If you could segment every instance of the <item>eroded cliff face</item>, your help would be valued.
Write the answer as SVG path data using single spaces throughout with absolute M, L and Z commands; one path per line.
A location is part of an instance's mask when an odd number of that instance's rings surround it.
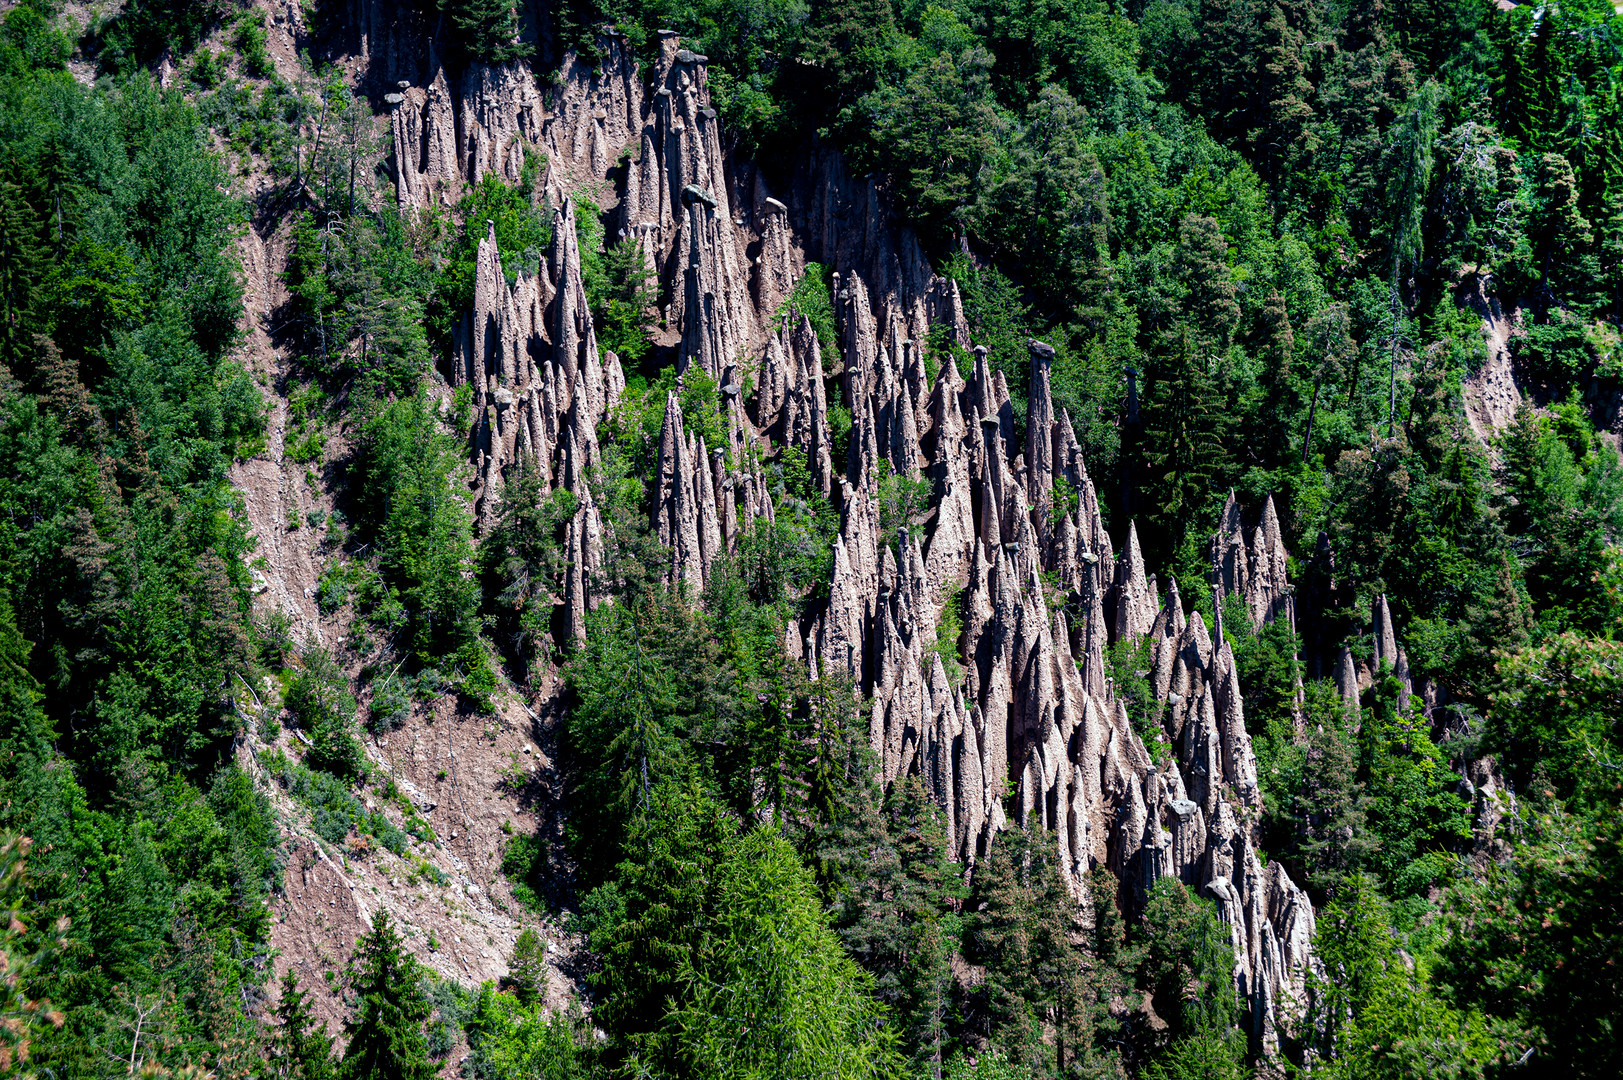
M 727 446 L 712 446 L 685 429 L 675 393 L 667 402 L 649 513 L 670 555 L 669 579 L 700 583 L 751 522 L 774 512 L 758 460 L 796 446 L 842 516 L 826 606 L 785 637 L 814 678 L 842 672 L 857 686 L 886 784 L 917 773 L 944 810 L 954 857 L 973 865 L 1002 828 L 1040 826 L 1055 846 L 1072 896 L 1085 913 L 1090 870 L 1107 865 L 1131 907 L 1158 877 L 1174 876 L 1216 900 L 1233 937 L 1239 991 L 1251 1004 L 1257 1040 L 1270 1051 L 1303 1020 L 1308 1001 L 1314 909 L 1278 863 L 1264 867 L 1253 845 L 1262 805 L 1232 652 L 1221 628 L 1185 615 L 1172 581 L 1164 599 L 1145 567 L 1133 527 L 1116 555 L 1069 418 L 1050 398 L 1051 347 L 1033 340 L 1025 437 L 1018 441 L 1007 385 L 978 348 L 966 379 L 947 363 L 931 382 L 921 343 L 941 324 L 958 343 L 971 341 L 955 284 L 934 275 L 914 238 L 894 228 L 875 182 L 850 178 L 835 155 L 812 155 L 791 190 L 774 194 L 749 164 L 728 159 L 707 91 L 705 60 L 666 34 L 647 82 L 619 40 L 607 39 L 600 67 L 571 62 L 561 87 L 540 96 L 524 68 L 471 69 L 454 93 L 441 75 L 392 99 L 397 190 L 402 204 L 422 207 L 491 171 L 516 180 L 526 152 L 546 153 L 545 188 L 556 210 L 553 248 L 540 273 L 506 284 L 494 238 L 480 244 L 475 305 L 460 330 L 450 379 L 471 386 L 477 415 L 469 436 L 480 522 L 491 523 L 506 473 L 525 457 L 580 501 L 566 534 L 571 559 L 563 599 L 567 637 L 583 636 L 586 612 L 607 596 L 599 577 L 607 528 L 589 485 L 600 426 L 613 412 L 625 385 L 618 358 L 598 346 L 583 287 L 574 224 L 578 191 L 602 198 L 624 152 L 613 217 L 658 274 L 681 373 L 696 364 L 722 387 Z M 1249 535 L 1232 500 L 1211 550 L 1218 589 L 1241 596 L 1254 623 L 1294 617 L 1286 554 L 1271 501 Z M 839 356 L 824 356 L 809 321 L 778 310 L 811 257 L 834 267 Z M 1107 675 L 1104 653 L 1110 641 L 1148 636 L 1160 717 L 1131 717 Z M 880 532 L 879 485 L 891 473 L 929 479 L 932 494 L 922 527 Z M 961 589 L 963 678 L 951 679 L 935 646 L 946 598 Z M 855 417 L 846 460 L 835 460 L 828 413 L 835 394 Z

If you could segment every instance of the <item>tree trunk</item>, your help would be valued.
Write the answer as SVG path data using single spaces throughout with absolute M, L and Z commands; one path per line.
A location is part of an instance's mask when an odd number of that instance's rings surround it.
M 1305 464 L 1309 461 L 1311 444 L 1311 437 L 1321 385 L 1320 379 L 1316 378 L 1314 384 L 1314 389 L 1304 437 L 1304 443 L 1301 462 Z

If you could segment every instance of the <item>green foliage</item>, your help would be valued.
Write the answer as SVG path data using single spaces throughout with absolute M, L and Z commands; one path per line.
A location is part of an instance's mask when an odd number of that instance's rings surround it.
M 239 18 L 233 34 L 232 43 L 242 58 L 246 72 L 255 78 L 268 78 L 274 74 L 274 68 L 266 47 L 267 41 L 263 13 L 248 13 Z
M 803 275 L 796 283 L 793 289 L 780 305 L 777 315 L 795 318 L 804 317 L 810 322 L 822 353 L 825 368 L 835 364 L 840 354 L 835 323 L 832 293 L 832 268 L 816 262 L 808 262 Z
M 300 179 L 312 146 L 307 145 L 307 127 L 313 116 L 319 116 L 319 103 L 310 95 L 285 82 L 266 69 L 267 82 L 261 85 L 227 77 L 216 92 L 198 95 L 197 105 L 200 118 L 223 139 L 230 153 L 240 159 L 251 155 L 277 179 L 284 182 Z
M 963 589 L 950 588 L 944 593 L 937 623 L 936 639 L 930 650 L 940 659 L 950 686 L 958 686 L 964 678 L 964 668 L 961 660 L 964 651 L 963 638 Z
M 1152 680 L 1153 641 L 1146 635 L 1138 639 L 1123 637 L 1109 647 L 1106 656 L 1110 676 L 1118 698 L 1126 708 L 1128 717 L 1146 748 L 1160 760 L 1168 754 L 1167 739 L 1163 725 L 1165 703 L 1156 699 Z
M 1235 654 L 1236 669 L 1244 696 L 1244 710 L 1248 729 L 1254 738 L 1266 732 L 1270 725 L 1290 726 L 1297 711 L 1297 689 L 1301 681 L 1300 662 L 1301 642 L 1288 619 L 1277 619 L 1260 627 L 1253 626 L 1250 613 L 1241 597 L 1228 595 L 1224 600 L 1224 632 Z
M 449 349 L 454 324 L 472 309 L 478 245 L 493 229 L 506 278 L 511 285 L 519 273 L 536 274 L 552 242 L 552 215 L 544 202 L 538 203 L 533 190 L 505 185 L 496 173 L 486 172 L 479 184 L 469 187 L 456 207 L 460 227 L 454 230 L 434 276 L 432 295 L 427 305 L 428 335 L 436 351 L 442 354 Z M 526 163 L 533 152 L 526 152 Z
M 786 447 L 768 470 L 776 507 L 773 521 L 756 521 L 740 536 L 735 557 L 713 570 L 707 596 L 712 600 L 730 599 L 738 603 L 737 611 L 770 620 L 783 619 L 791 610 L 813 606 L 816 598 L 825 593 L 832 569 L 834 537 L 839 527 L 838 513 L 815 487 L 805 466 L 805 455 L 796 448 Z
M 1227 928 L 1218 920 L 1215 906 L 1195 896 L 1176 878 L 1161 878 L 1150 888 L 1143 917 L 1146 946 L 1139 975 L 1151 993 L 1157 1013 L 1168 1022 L 1173 1039 L 1215 1035 L 1223 1041 L 1239 1009 L 1234 990 L 1233 949 Z
M 1623 991 L 1616 968 L 1619 928 L 1611 885 L 1620 869 L 1615 761 L 1596 769 L 1596 779 L 1609 786 L 1594 817 L 1574 815 L 1545 791 L 1531 791 L 1533 806 L 1520 820 L 1524 834 L 1512 860 L 1487 866 L 1480 878 L 1453 894 L 1447 936 L 1435 977 L 1445 1000 L 1462 1013 L 1484 1012 L 1510 1061 L 1525 1055 L 1549 1068 L 1584 1076 L 1605 1076 L 1619 1067 L 1618 1047 L 1610 1033 Z
M 1383 668 L 1370 695 L 1370 707 L 1364 710 L 1358 734 L 1361 779 L 1365 780 L 1369 796 L 1368 825 L 1376 845 L 1372 858 L 1383 879 L 1398 897 L 1418 894 L 1452 871 L 1452 858 L 1426 858 L 1471 837 L 1468 808 L 1458 793 L 1459 779 L 1429 735 L 1428 726 L 1410 712 L 1409 702 L 1396 700 L 1402 696 L 1401 685 Z
M 960 866 L 948 860 L 945 816 L 915 776 L 893 787 L 891 798 L 882 805 L 863 745 L 857 760 L 858 769 L 839 792 L 837 801 L 806 841 L 829 896 L 833 927 L 848 952 L 873 978 L 874 996 L 891 1011 L 903 1048 L 909 1052 L 915 1069 L 926 1073 L 938 1068 L 952 1048 L 955 1007 L 950 958 L 961 937 L 965 922 L 959 912 L 965 897 Z
M 254 1033 L 238 1002 L 261 994 L 270 924 L 266 897 L 279 884 L 277 822 L 266 795 L 233 762 L 230 748 L 241 733 L 233 696 L 254 671 L 246 516 L 226 474 L 235 456 L 259 442 L 265 429 L 262 399 L 251 377 L 228 358 L 237 338 L 243 292 L 233 246 L 244 212 L 195 112 L 178 93 L 163 94 L 145 77 L 87 87 L 70 77 L 54 4 L 9 7 L 0 34 L 0 282 L 4 384 L 0 391 L 0 497 L 6 558 L 0 568 L 0 737 L 6 745 L 1 826 L 34 838 L 25 941 L 9 944 L 13 972 L 27 971 L 32 950 L 62 936 L 46 981 L 62 1021 L 39 1029 L 22 1017 L 7 1036 L 32 1037 L 29 1069 L 85 1076 L 102 1068 L 104 1041 L 142 1000 L 173 1061 L 215 1060 L 237 1069 Z M 110 30 L 153 29 L 155 7 L 133 4 Z M 208 5 L 182 5 L 161 15 L 212 20 Z M 15 993 L 44 998 L 28 973 Z
M 25 2 L 15 6 L 0 24 L 0 71 L 11 77 L 24 76 L 34 72 L 45 73 L 62 71 L 73 50 L 73 41 L 52 23 L 53 12 L 51 3 Z
M 521 1004 L 532 1005 L 544 995 L 547 985 L 545 954 L 540 937 L 533 929 L 526 927 L 518 936 L 510 959 L 508 981 Z
M 947 1080 L 1027 1080 L 1032 1075 L 1030 1070 L 1024 1070 L 1013 1064 L 998 1050 L 994 1048 L 979 1055 L 972 1061 L 966 1056 L 960 1055 L 951 1060 L 942 1074 Z
M 575 206 L 575 219 L 582 278 L 600 346 L 616 353 L 625 367 L 634 368 L 642 362 L 652 347 L 648 336 L 652 321 L 649 313 L 654 303 L 651 271 L 640 240 L 628 237 L 605 249 L 600 209 L 589 200 L 579 199 Z
M 139 0 L 127 5 L 103 26 L 97 35 L 98 57 L 103 68 L 124 75 L 151 63 L 166 49 L 178 57 L 189 53 L 215 27 L 230 15 L 234 6 L 226 0 L 209 0 L 199 3 L 182 0 Z
M 920 531 L 916 519 L 927 510 L 932 486 L 927 477 L 891 472 L 887 462 L 886 475 L 879 481 L 878 498 L 880 513 L 880 533 L 886 543 L 901 543 L 916 537 Z
M 408 395 L 428 371 L 429 357 L 423 300 L 430 279 L 417 250 L 425 241 L 422 223 L 405 218 L 386 204 L 375 213 L 346 221 L 331 211 L 304 214 L 295 223 L 288 257 L 287 284 L 310 347 L 309 368 L 335 389 L 353 381 L 364 394 Z M 289 450 L 312 461 L 320 452 L 319 441 L 313 451 Z
M 509 64 L 531 55 L 532 46 L 519 40 L 519 18 L 513 0 L 435 0 L 435 6 L 448 20 L 453 34 L 452 41 L 470 58 L 490 64 Z
M 593 949 L 603 960 L 594 982 L 601 996 L 594 1015 L 609 1035 L 609 1061 L 634 1056 L 650 1067 L 669 1070 L 681 1059 L 680 1030 L 673 1020 L 684 999 L 683 970 L 691 964 L 715 913 L 715 875 L 736 835 L 736 828 L 706 796 L 670 785 L 649 793 L 646 811 L 632 822 L 626 848 L 636 856 L 621 863 L 612 881 L 589 894 L 581 908 L 592 916 L 587 928 Z
M 645 59 L 666 25 L 710 58 L 706 81 L 727 128 L 772 188 L 831 146 L 958 285 L 971 339 L 930 328 L 927 373 L 979 344 L 1008 386 L 1016 447 L 1028 408 L 1028 337 L 1053 343 L 1052 392 L 1075 426 L 1107 527 L 1137 518 L 1148 562 L 1210 616 L 1206 535 L 1229 487 L 1250 511 L 1274 492 L 1299 582 L 1298 629 L 1224 610 L 1265 795 L 1261 847 L 1332 904 L 1320 922 L 1328 974 L 1314 1068 L 1342 1075 L 1479 1075 L 1495 1055 L 1580 1074 L 1612 1075 L 1607 882 L 1614 880 L 1615 638 L 1623 614 L 1619 458 L 1594 432 L 1616 388 L 1623 252 L 1623 135 L 1615 93 L 1618 16 L 1606 5 L 1011 4 L 772 0 L 554 5 L 539 24 L 509 0 L 418 0 L 410 17 L 438 27 L 450 71 L 528 56 L 530 41 L 589 57 L 605 20 Z M 486 175 L 454 212 L 399 213 L 375 184 L 385 146 L 370 104 L 330 68 L 301 90 L 275 79 L 261 16 L 227 5 L 138 0 L 96 25 L 82 44 L 117 81 L 75 82 L 55 4 L 12 5 L 0 30 L 0 457 L 0 580 L 5 827 L 36 828 L 39 919 L 70 916 L 59 1030 L 41 1034 L 42 1073 L 100 1073 L 127 1000 L 153 1000 L 177 1058 L 235 1074 L 263 974 L 276 829 L 263 795 L 229 762 L 239 725 L 230 697 L 261 663 L 281 667 L 304 761 L 270 768 L 333 844 L 357 831 L 404 851 L 406 834 L 360 808 L 353 691 L 328 657 L 296 655 L 287 624 L 249 625 L 248 528 L 225 469 L 263 446 L 265 409 L 252 377 L 228 362 L 242 305 L 232 246 L 245 212 L 213 145 L 285 183 L 255 213 L 293 206 L 284 332 L 299 359 L 282 446 L 294 462 L 334 461 L 344 513 L 316 599 L 324 612 L 357 611 L 351 646 L 401 651 L 369 676 L 375 729 L 450 686 L 487 703 L 496 685 L 485 626 L 520 676 L 551 669 L 565 530 L 579 509 L 528 466 L 509 476 L 499 525 L 476 558 L 462 476 L 472 397 L 462 386 L 441 419 L 421 386 L 471 304 L 477 247 L 493 227 L 509 280 L 536 271 L 552 238 L 535 149 L 523 145 L 519 187 Z M 863 980 L 830 945 L 809 881 L 915 1071 L 986 1074 L 1233 1075 L 1241 1065 L 1224 939 L 1204 903 L 1163 882 L 1129 936 L 1106 877 L 1091 878 L 1094 929 L 1071 925 L 1050 846 L 1006 833 L 981 855 L 967 912 L 934 803 L 912 782 L 879 791 L 851 688 L 783 649 L 818 618 L 839 516 L 792 451 L 766 462 L 776 518 L 742 532 L 697 597 L 660 586 L 670 564 L 646 528 L 647 489 L 673 372 L 636 371 L 589 478 L 608 538 L 587 640 L 568 655 L 568 838 L 601 971 L 603 1054 L 618 1073 L 795 1072 L 794 1046 L 826 1041 L 829 1063 L 882 1043 Z M 586 1074 L 599 1054 L 585 1027 L 486 988 L 471 1022 L 443 991 L 436 1026 L 410 991 L 385 1008 L 363 994 L 372 1062 L 345 1071 L 421 1075 L 464 1025 L 476 1076 Z M 634 370 L 650 355 L 645 252 L 604 238 L 597 208 L 580 204 L 576 236 L 599 340 Z M 1427 722 L 1382 671 L 1353 723 L 1332 686 L 1296 670 L 1324 671 L 1377 592 L 1391 599 L 1414 676 L 1444 691 Z M 1495 304 L 1531 401 L 1490 451 L 1477 445 L 1462 405 Z M 1476 842 L 1457 770 L 1482 751 L 1498 753 L 1530 814 L 1504 828 L 1477 881 L 1460 858 Z M 526 904 L 561 903 L 560 856 L 541 835 L 513 838 L 502 860 Z M 1162 737 L 1143 650 L 1119 643 L 1110 656 L 1116 690 L 1152 751 Z M 290 985 L 272 1070 L 316 1080 L 327 1054 Z M 839 363 L 828 267 L 812 263 L 784 307 L 810 319 L 829 367 Z M 678 399 L 686 427 L 735 461 L 715 385 L 691 369 Z M 929 482 L 888 475 L 880 493 L 887 536 L 927 519 Z M 1455 898 L 1439 998 L 1428 973 L 1437 888 Z M 934 648 L 957 683 L 959 604 L 946 596 Z M 142 70 L 166 53 L 183 79 L 161 94 Z M 850 402 L 829 409 L 837 461 L 849 447 Z M 951 978 L 957 950 L 987 971 L 980 989 Z M 218 29 L 244 63 L 201 45 Z
M 1337 1077 L 1399 1077 L 1414 1076 L 1479 1077 L 1502 1052 L 1479 1011 L 1451 1008 L 1430 984 L 1415 958 L 1402 950 L 1392 928 L 1390 908 L 1366 878 L 1352 878 L 1337 899 L 1324 910 L 1316 943 L 1328 970 L 1337 972 L 1335 981 L 1322 984 L 1314 1011 L 1327 1049 L 1326 1071 Z
M 581 1017 L 556 1010 L 547 1015 L 538 1001 L 497 992 L 490 983 L 482 985 L 471 1014 L 464 1023 L 471 1053 L 463 1066 L 465 1075 L 480 1080 L 569 1080 L 590 1075 L 589 1066 L 592 1056 L 589 1028 Z
M 547 876 L 552 869 L 547 843 L 539 836 L 514 835 L 506 840 L 502 851 L 501 870 L 514 883 L 514 895 L 525 907 L 538 912 L 547 910 L 543 899 L 547 891 Z
M 357 532 L 376 548 L 383 577 L 398 593 L 407 615 L 407 640 L 423 664 L 448 657 L 460 668 L 465 685 L 476 693 L 489 677 L 489 664 L 478 646 L 479 588 L 472 572 L 471 514 L 457 478 L 465 460 L 461 446 L 443 433 L 426 397 L 411 396 L 386 403 L 366 422 L 355 468 L 356 489 L 363 498 Z
M 1039 1074 L 1060 1073 L 1081 1058 L 1098 1011 L 1088 986 L 1082 956 L 1070 946 L 1072 904 L 1067 902 L 1053 845 L 1044 842 L 1040 828 L 1010 828 L 995 839 L 983 868 L 975 875 L 973 900 L 977 913 L 967 935 L 968 955 L 986 965 L 987 973 L 983 995 L 990 1019 L 993 1045 L 1004 1052 L 1010 1061 Z M 1054 1016 L 1058 1037 L 1051 1046 L 1044 1036 L 1045 1020 Z
M 673 1019 L 679 1031 L 679 1053 L 703 1075 L 721 1078 L 788 1077 L 891 1077 L 899 1074 L 897 1054 L 883 1025 L 885 1012 L 868 994 L 867 978 L 839 948 L 838 939 L 827 929 L 810 877 L 783 836 L 764 826 L 739 839 L 715 871 L 714 898 L 717 925 L 683 961 L 681 977 L 690 995 Z
M 1623 644 L 1566 633 L 1549 637 L 1542 645 L 1506 655 L 1499 662 L 1491 712 L 1483 739 L 1489 747 L 1500 751 L 1523 786 L 1534 784 L 1549 786 L 1556 797 L 1581 804 L 1607 795 L 1612 781 L 1593 764 L 1616 760 L 1623 741 L 1618 694 L 1623 688 Z
M 417 961 L 405 949 L 385 910 L 373 917 L 371 929 L 357 942 L 346 984 L 356 998 L 355 1014 L 344 1026 L 349 1040 L 337 1071 L 343 1080 L 429 1080 L 438 1072 L 430 1061 L 423 1027 L 431 1012 L 423 986 L 423 973 Z
M 311 767 L 350 780 L 358 778 L 366 771 L 364 754 L 354 733 L 356 704 L 345 676 L 327 651 L 317 648 L 306 650 L 284 696 L 284 703 L 311 742 L 306 758 Z
M 390 822 L 382 811 L 367 811 L 352 789 L 351 782 L 331 773 L 289 760 L 279 749 L 262 752 L 261 763 L 267 772 L 291 796 L 310 811 L 310 825 L 315 834 L 332 845 L 342 844 L 351 833 L 370 836 L 396 855 L 405 854 L 408 842 L 408 834 Z M 419 826 L 417 831 L 430 839 L 432 835 Z M 312 759 L 307 753 L 305 763 Z
M 532 462 L 524 461 L 509 475 L 503 490 L 501 510 L 496 527 L 479 548 L 478 558 L 482 573 L 487 607 L 495 609 L 498 633 L 510 644 L 506 649 L 526 676 L 546 661 L 555 597 L 563 592 L 562 575 L 568 564 L 564 543 L 566 526 L 578 513 L 578 498 L 562 487 L 543 495 L 548 480 Z

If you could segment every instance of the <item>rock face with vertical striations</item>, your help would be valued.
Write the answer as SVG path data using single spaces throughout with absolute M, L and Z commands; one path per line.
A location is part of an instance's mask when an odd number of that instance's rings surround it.
M 626 385 L 616 356 L 599 348 L 575 242 L 576 186 L 600 182 L 625 148 L 616 216 L 620 242 L 639 242 L 669 304 L 679 379 L 697 366 L 720 385 L 728 446 L 709 446 L 684 420 L 680 393 L 667 396 L 649 497 L 650 522 L 669 555 L 667 580 L 700 586 L 745 530 L 776 513 L 761 464 L 794 447 L 840 518 L 826 600 L 787 633 L 791 655 L 854 681 L 886 786 L 916 774 L 944 812 L 951 855 L 973 866 L 1011 824 L 1043 830 L 1080 908 L 1094 867 L 1109 867 L 1130 910 L 1160 877 L 1174 877 L 1217 901 L 1235 949 L 1237 987 L 1250 1006 L 1258 1045 L 1271 1049 L 1303 1023 L 1311 986 L 1313 907 L 1277 863 L 1264 868 L 1253 846 L 1263 807 L 1233 651 L 1218 624 L 1185 612 L 1174 581 L 1160 597 L 1129 521 L 1119 559 L 1069 417 L 1052 399 L 1049 344 L 1029 341 L 1030 382 L 1021 431 L 1002 375 L 979 347 L 967 372 L 929 352 L 932 329 L 973 347 L 955 284 L 934 275 L 913 236 L 895 228 L 873 180 L 853 180 L 835 155 L 810 152 L 790 190 L 773 193 L 748 163 L 727 159 L 707 89 L 705 61 L 666 35 L 647 83 L 615 38 L 596 69 L 574 61 L 545 111 L 500 71 L 469 78 L 457 118 L 465 160 L 450 160 L 432 87 L 397 107 L 395 141 L 401 202 L 415 206 L 488 170 L 511 175 L 514 146 L 532 137 L 548 155 L 547 185 L 556 208 L 553 247 L 540 270 L 507 284 L 493 236 L 479 246 L 474 307 L 458 326 L 450 381 L 470 386 L 476 414 L 469 435 L 479 522 L 488 529 L 512 469 L 535 469 L 580 499 L 565 536 L 571 558 L 561 602 L 571 638 L 585 633 L 585 614 L 607 594 L 598 577 L 608 536 L 589 481 L 599 455 L 598 428 L 614 413 Z M 1259 624 L 1294 616 L 1284 543 L 1271 499 L 1249 529 L 1232 496 L 1211 547 L 1214 581 Z M 781 308 L 808 260 L 832 268 L 837 354 L 827 355 L 807 317 Z M 1120 640 L 1146 641 L 1156 704 L 1142 716 L 1115 690 L 1105 653 Z M 926 482 L 930 509 L 902 530 L 880 531 L 880 488 L 892 474 Z M 846 453 L 837 455 L 831 417 L 840 406 L 853 418 Z M 956 603 L 962 637 L 941 641 L 946 604 Z

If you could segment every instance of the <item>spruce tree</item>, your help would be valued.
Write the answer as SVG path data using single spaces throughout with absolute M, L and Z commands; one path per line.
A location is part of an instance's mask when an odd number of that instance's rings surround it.
M 890 830 L 901 873 L 900 888 L 894 898 L 903 929 L 898 1010 L 905 1045 L 912 1049 L 916 1069 L 927 1076 L 938 1077 L 942 1064 L 952 981 L 950 959 L 962 925 L 955 909 L 966 894 L 960 882 L 961 868 L 948 858 L 943 811 L 931 798 L 918 775 L 911 775 L 898 787 Z
M 457 34 L 459 46 L 473 58 L 490 64 L 508 64 L 527 57 L 532 50 L 529 45 L 518 43 L 519 23 L 513 0 L 441 0 L 441 10 L 449 19 Z
M 25 353 L 32 348 L 38 313 L 37 292 L 46 268 L 41 217 L 30 204 L 22 186 L 7 179 L 0 179 L 0 363 L 16 372 Z
M 1293 416 L 1300 407 L 1300 396 L 1295 390 L 1292 369 L 1296 340 L 1285 301 L 1276 290 L 1271 292 L 1265 301 L 1259 318 L 1257 352 L 1263 368 L 1259 381 L 1263 390 L 1266 415 L 1277 417 Z M 1265 464 L 1270 465 L 1282 462 L 1289 451 L 1291 432 L 1288 425 L 1275 423 L 1267 425 L 1265 432 L 1260 433 Z
M 522 1004 L 531 1005 L 537 1002 L 547 988 L 548 978 L 545 961 L 545 952 L 539 936 L 533 928 L 526 927 L 517 937 L 509 965 L 509 974 L 506 981 Z
M 1044 1076 L 1052 1069 L 1062 1074 L 1074 1057 L 1087 1026 L 1079 1022 L 1087 1015 L 1082 954 L 1072 943 L 1074 905 L 1059 878 L 1055 835 L 1039 828 L 1006 830 L 998 835 L 987 858 L 977 871 L 973 903 L 976 913 L 969 936 L 974 958 L 985 965 L 984 1004 L 991 1024 L 990 1040 L 1013 1060 Z M 1056 1020 L 1059 1038 L 1050 1042 L 1043 1031 L 1050 1019 Z
M 379 911 L 369 932 L 359 940 L 351 961 L 349 987 L 358 997 L 354 1015 L 345 1025 L 349 1041 L 339 1070 L 340 1080 L 431 1080 L 438 1071 L 430 1060 L 423 1028 L 432 1009 L 421 985 L 423 974 L 415 959 L 405 950 L 403 940 L 393 927 L 387 911 Z
M 266 1056 L 270 1076 L 278 1080 L 333 1080 L 335 1069 L 332 1054 L 332 1041 L 324 1022 L 318 1023 L 308 1005 L 308 994 L 299 988 L 297 977 L 291 968 L 283 975 L 280 1000 L 273 1012 L 277 1022 L 266 1035 Z

